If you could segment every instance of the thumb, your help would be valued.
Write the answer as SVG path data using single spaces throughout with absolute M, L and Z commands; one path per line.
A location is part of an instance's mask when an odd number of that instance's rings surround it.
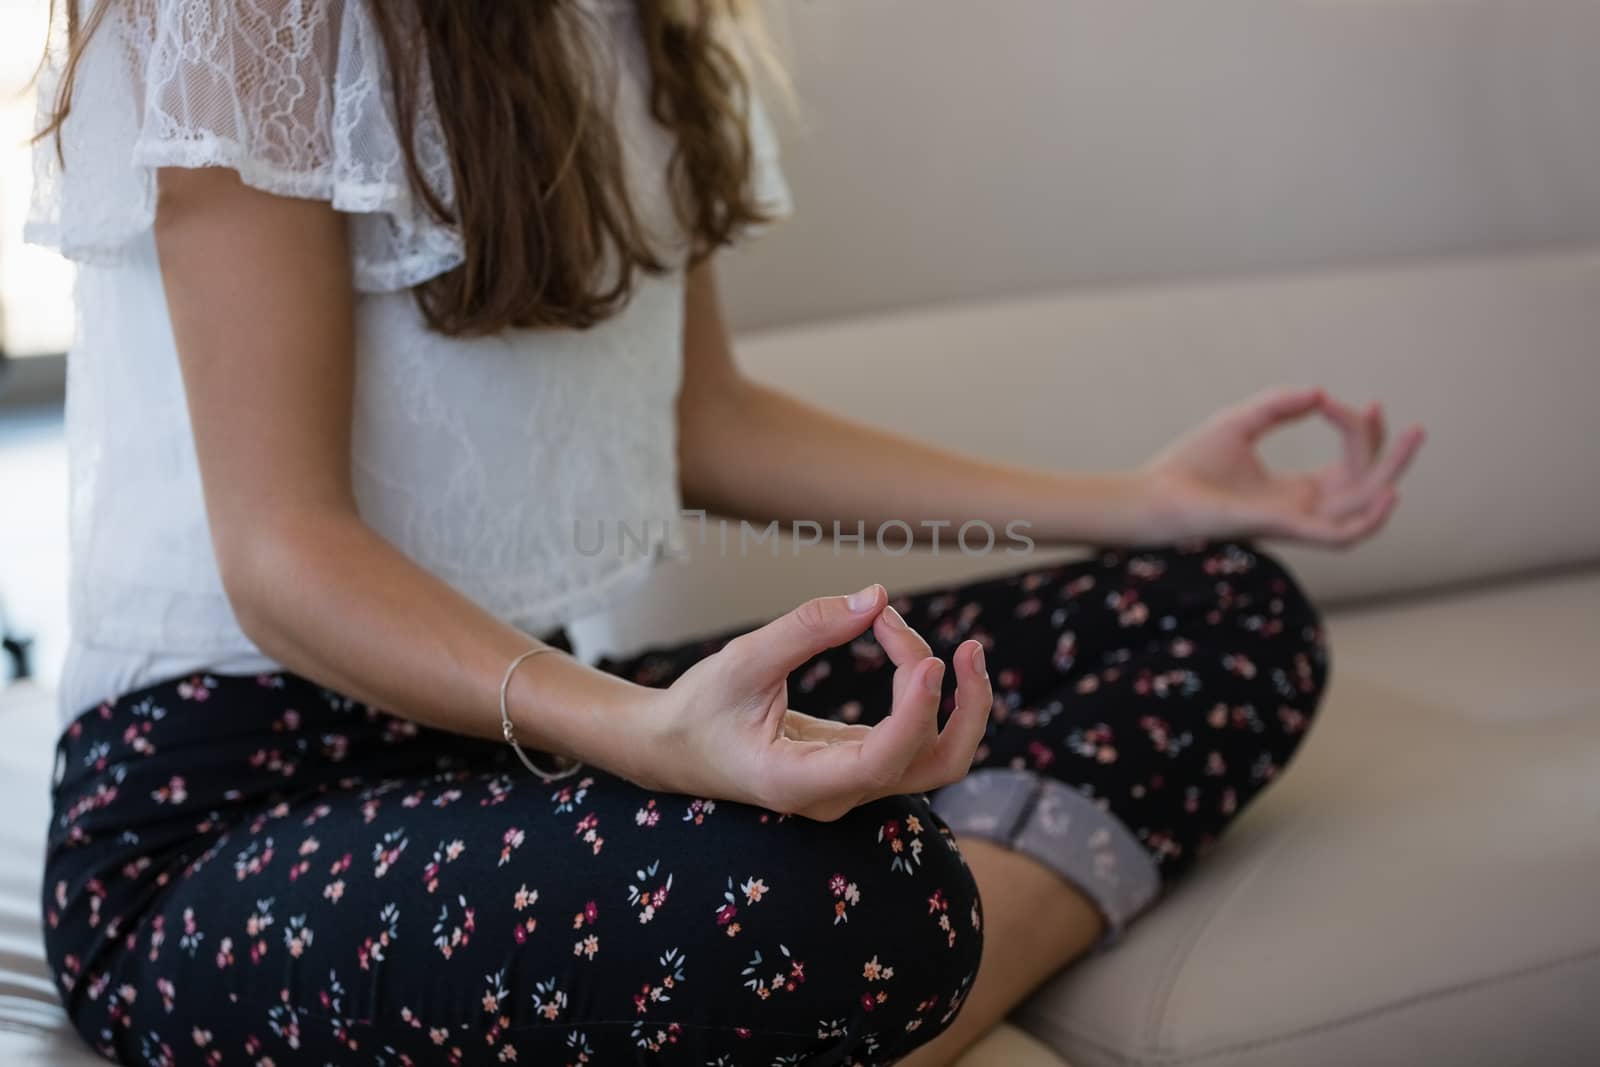
M 772 622 L 729 643 L 724 649 L 733 659 L 733 670 L 738 677 L 753 684 L 765 685 L 785 676 L 822 651 L 852 641 L 873 624 L 887 602 L 887 594 L 883 587 L 876 583 L 848 596 L 819 597 L 805 602 Z

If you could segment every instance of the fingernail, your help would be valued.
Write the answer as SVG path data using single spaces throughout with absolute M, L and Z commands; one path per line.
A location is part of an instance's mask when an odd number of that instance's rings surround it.
M 979 673 L 984 673 L 986 669 L 985 662 L 984 647 L 980 644 L 976 648 L 972 660 L 974 669 Z
M 942 689 L 942 679 L 945 667 L 941 661 L 933 669 L 929 670 L 925 677 L 925 683 L 930 694 L 936 696 L 940 694 Z
M 854 612 L 865 611 L 876 602 L 876 583 L 847 596 L 847 607 Z
M 903 618 L 892 605 L 886 607 L 884 613 L 884 617 L 894 626 L 901 629 L 909 629 L 908 625 Z

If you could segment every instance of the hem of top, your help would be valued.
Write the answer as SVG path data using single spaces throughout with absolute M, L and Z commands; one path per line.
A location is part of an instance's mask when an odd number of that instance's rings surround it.
M 665 556 L 658 552 L 640 556 L 605 574 L 595 582 L 538 603 L 536 611 L 495 611 L 496 616 L 531 635 L 566 626 L 615 606 L 615 593 L 645 580 Z M 269 657 L 240 633 L 237 640 L 219 639 L 217 627 L 197 627 L 190 633 L 176 635 L 168 646 L 156 651 L 174 659 L 193 656 L 196 664 L 177 673 L 199 673 L 212 669 L 204 659 L 259 657 L 264 671 L 283 670 L 284 666 Z M 78 648 L 111 654 L 126 653 L 131 657 L 151 654 L 148 640 L 138 640 L 141 635 L 102 620 L 93 626 L 80 626 L 74 621 L 69 630 L 68 655 Z M 58 718 L 64 725 L 103 702 L 119 700 L 123 693 L 108 694 L 82 707 L 68 708 L 64 699 L 58 705 Z M 65 676 L 60 687 L 64 697 L 70 687 Z M 141 688 L 144 682 L 124 689 L 129 692 Z

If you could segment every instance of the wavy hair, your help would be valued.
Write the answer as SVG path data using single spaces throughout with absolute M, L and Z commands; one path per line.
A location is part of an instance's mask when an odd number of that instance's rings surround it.
M 657 275 L 671 267 L 644 225 L 628 191 L 621 138 L 598 87 L 605 73 L 579 0 L 372 0 L 369 7 L 390 58 L 394 104 L 410 182 L 431 213 L 460 232 L 466 256 L 457 268 L 414 286 L 415 299 L 430 328 L 449 335 L 484 335 L 510 328 L 589 328 L 624 307 L 643 272 Z M 745 116 L 750 94 L 749 74 L 726 40 L 729 21 L 758 17 L 751 0 L 635 0 L 650 74 L 649 105 L 652 118 L 671 135 L 673 149 L 668 178 L 675 214 L 688 238 L 691 264 L 732 242 L 742 229 L 769 221 L 752 187 L 753 149 Z M 413 138 L 423 78 L 429 79 L 447 143 L 454 186 L 453 204 L 446 204 L 423 178 Z M 71 111 L 74 77 L 87 43 L 117 0 L 103 0 L 83 19 L 74 0 L 63 0 L 69 41 L 53 111 L 37 137 L 57 136 Z

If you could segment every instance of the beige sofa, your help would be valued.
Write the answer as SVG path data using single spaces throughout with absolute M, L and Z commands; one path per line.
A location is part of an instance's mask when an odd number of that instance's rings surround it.
M 1209 409 L 1274 381 L 1318 381 L 1353 399 L 1382 396 L 1397 420 L 1422 419 L 1433 432 L 1389 529 L 1350 554 L 1283 553 L 1328 608 L 1335 665 L 1324 715 L 1291 772 L 1240 823 L 1212 860 L 1108 952 L 1062 974 L 969 1057 L 964 1067 L 1096 1067 L 1594 1064 L 1600 1056 L 1600 545 L 1600 151 L 1590 105 L 1600 97 L 1600 6 L 1575 0 L 1235 0 L 1185 6 L 1108 0 L 813 0 L 787 8 L 804 113 L 785 141 L 801 217 L 726 264 L 727 289 L 750 370 L 852 413 L 1003 459 L 1103 469 L 1136 462 Z M 36 874 L 51 726 L 45 693 L 3 695 L 0 850 L 0 1064 L 39 1067 L 94 1063 L 65 1034 L 37 953 Z M 621 648 L 779 611 L 801 598 L 874 579 L 905 589 L 984 569 L 950 557 L 857 558 L 814 548 L 795 558 L 709 558 L 669 568 L 627 609 L 580 628 L 583 641 Z M 1273 443 L 1286 463 L 1321 457 L 1332 439 L 1309 429 Z

